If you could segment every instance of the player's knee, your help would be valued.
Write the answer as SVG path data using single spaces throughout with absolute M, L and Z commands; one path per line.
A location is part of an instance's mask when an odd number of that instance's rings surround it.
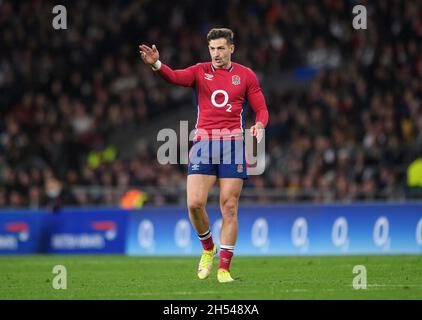
M 205 208 L 205 203 L 201 201 L 197 200 L 191 200 L 193 201 L 189 201 L 188 206 L 189 211 L 194 214 L 200 214 Z
M 234 198 L 229 198 L 222 201 L 221 206 L 222 211 L 223 215 L 223 218 L 231 219 L 235 219 L 237 216 L 238 201 L 237 199 L 233 197 Z

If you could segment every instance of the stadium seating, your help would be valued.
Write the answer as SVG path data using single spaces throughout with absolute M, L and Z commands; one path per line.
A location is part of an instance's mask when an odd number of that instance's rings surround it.
M 192 90 L 167 85 L 140 62 L 137 46 L 142 41 L 157 45 L 161 53 L 161 59 L 175 68 L 183 68 L 208 58 L 205 36 L 213 20 L 234 30 L 236 47 L 235 61 L 249 66 L 257 72 L 269 107 L 270 121 L 266 131 L 268 164 L 264 175 L 250 178 L 245 186 L 244 200 L 263 203 L 288 201 L 343 202 L 380 199 L 389 200 L 421 196 L 408 188 L 406 173 L 409 165 L 422 155 L 422 56 L 421 51 L 422 21 L 417 9 L 418 1 L 381 1 L 368 3 L 368 30 L 353 30 L 351 22 L 353 18 L 349 1 L 311 1 L 306 7 L 295 1 L 233 1 L 227 6 L 225 1 L 186 1 L 183 7 L 175 7 L 169 2 L 98 2 L 75 0 L 68 6 L 69 30 L 54 30 L 46 16 L 52 12 L 47 2 L 27 2 L 1 1 L 0 6 L 0 31 L 2 47 L 0 64 L 0 207 L 44 207 L 60 196 L 60 205 L 70 206 L 91 204 L 118 205 L 123 194 L 132 187 L 140 188 L 149 195 L 147 202 L 155 204 L 184 203 L 185 166 L 160 166 L 156 160 L 155 140 L 145 143 L 140 134 L 146 126 L 160 128 L 160 121 L 170 113 L 186 114 L 191 109 L 189 119 L 196 119 Z M 60 194 L 52 193 L 48 186 L 52 178 L 61 184 Z M 246 116 L 248 126 L 252 125 L 253 115 L 249 110 Z M 213 9 L 227 7 L 224 13 Z M 293 72 L 297 78 L 285 78 Z M 116 141 L 128 142 L 124 146 Z

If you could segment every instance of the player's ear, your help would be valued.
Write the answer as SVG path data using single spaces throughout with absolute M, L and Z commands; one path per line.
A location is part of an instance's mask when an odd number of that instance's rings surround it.
M 231 44 L 230 47 L 230 52 L 233 53 L 235 48 L 234 44 Z

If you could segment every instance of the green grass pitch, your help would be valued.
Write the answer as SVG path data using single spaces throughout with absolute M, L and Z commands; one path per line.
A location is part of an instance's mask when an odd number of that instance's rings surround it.
M 54 256 L 41 255 L 37 256 L 0 256 L 0 299 L 152 299 L 157 300 L 236 299 L 349 299 L 422 299 L 422 256 L 353 256 L 299 257 L 234 257 L 232 264 L 232 275 L 237 281 L 225 284 L 219 284 L 215 276 L 219 258 L 215 259 L 212 275 L 206 280 L 197 279 L 196 270 L 199 257 L 138 257 L 116 256 Z M 52 272 L 54 265 L 65 265 L 67 272 L 67 290 L 57 290 L 52 287 L 53 279 L 56 275 Z M 365 265 L 367 273 L 367 289 L 355 290 L 352 285 L 355 275 L 352 268 L 356 265 Z

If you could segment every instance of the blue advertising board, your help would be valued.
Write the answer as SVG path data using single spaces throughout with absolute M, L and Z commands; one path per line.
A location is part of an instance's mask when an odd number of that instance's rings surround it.
M 422 254 L 422 204 L 390 204 L 309 205 L 244 206 L 239 209 L 239 233 L 235 251 L 237 255 L 333 255 L 356 254 Z M 186 209 L 180 208 L 161 208 L 144 210 L 130 214 L 128 227 L 126 252 L 130 255 L 197 255 L 201 248 L 195 232 L 189 222 Z M 206 209 L 209 214 L 214 241 L 218 244 L 222 220 L 218 207 L 210 207 Z
M 150 208 L 135 212 L 130 213 L 128 227 L 126 246 L 126 252 L 130 255 L 189 255 L 198 254 L 201 249 L 201 245 L 189 220 L 186 208 L 178 207 L 167 207 L 165 208 Z M 215 220 L 217 212 L 213 211 L 210 214 L 210 219 Z
M 49 240 L 45 249 L 48 253 L 66 254 L 68 253 L 81 254 L 91 254 L 102 253 L 113 254 L 124 253 L 125 247 L 127 212 L 122 210 L 114 209 L 107 209 L 103 210 L 78 210 L 64 211 L 58 214 L 49 215 L 45 223 L 45 228 L 48 228 Z
M 0 212 L 0 254 L 28 254 L 41 251 L 41 247 L 43 242 L 43 234 L 42 230 L 44 223 L 45 214 L 43 213 L 35 214 L 34 212 L 26 211 L 17 211 L 13 212 Z
M 0 254 L 22 254 L 45 253 L 70 254 L 124 254 L 125 249 L 126 225 L 128 214 L 125 210 L 113 209 L 76 210 L 73 209 L 54 214 L 43 211 L 16 211 L 12 210 L 0 211 Z
M 239 231 L 235 251 L 237 255 L 337 255 L 360 254 L 422 254 L 422 203 L 384 204 L 374 203 L 370 204 L 292 205 L 252 206 L 241 205 L 239 211 Z M 20 211 L 0 210 L 0 254 L 52 253 L 57 254 L 85 254 L 172 255 L 198 255 L 201 250 L 201 245 L 189 220 L 186 207 L 145 207 L 135 211 L 128 211 L 117 209 L 68 209 L 56 214 L 39 211 L 20 210 Z M 218 244 L 222 223 L 221 214 L 218 207 L 208 206 L 207 211 L 209 215 L 214 241 Z

